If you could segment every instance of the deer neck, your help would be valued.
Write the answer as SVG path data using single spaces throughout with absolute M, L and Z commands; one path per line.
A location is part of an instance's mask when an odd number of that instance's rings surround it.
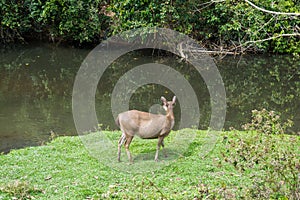
M 173 110 L 168 110 L 166 114 L 166 115 L 167 120 L 171 120 L 170 121 L 174 120 L 174 117 Z
M 166 114 L 165 126 L 164 128 L 168 130 L 171 130 L 173 128 L 174 124 L 174 115 L 172 110 L 170 111 L 169 109 Z

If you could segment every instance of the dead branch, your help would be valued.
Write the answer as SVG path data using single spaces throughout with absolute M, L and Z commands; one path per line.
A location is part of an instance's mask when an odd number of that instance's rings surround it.
M 293 13 L 279 12 L 267 10 L 263 8 L 261 8 L 257 6 L 248 0 L 245 0 L 245 2 L 246 2 L 252 6 L 253 7 L 261 11 L 272 14 L 279 15 L 289 15 L 296 16 L 300 16 L 300 13 Z
M 290 34 L 282 34 L 276 35 L 268 38 L 252 41 L 247 41 L 244 43 L 238 46 L 238 47 L 242 47 L 245 46 L 250 43 L 253 44 L 267 41 L 275 39 L 281 37 L 286 37 L 299 36 L 300 38 L 300 33 L 294 33 Z

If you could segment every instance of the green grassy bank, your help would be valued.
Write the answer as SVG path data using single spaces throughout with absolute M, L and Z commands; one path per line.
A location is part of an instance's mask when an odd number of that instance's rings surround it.
M 242 132 L 238 131 L 224 132 L 218 134 L 216 143 L 212 151 L 205 155 L 201 154 L 207 137 L 207 132 L 186 129 L 181 131 L 173 131 L 165 142 L 166 150 L 170 157 L 166 158 L 160 153 L 160 163 L 153 162 L 157 140 L 146 140 L 134 139 L 131 146 L 131 150 L 135 160 L 133 165 L 128 165 L 124 149 L 121 163 L 117 163 L 117 152 L 102 152 L 100 156 L 111 155 L 116 156 L 108 160 L 99 160 L 91 155 L 79 137 L 59 137 L 44 146 L 34 147 L 12 151 L 6 155 L 0 155 L 0 199 L 132 199 L 237 199 L 242 198 L 251 199 L 255 198 L 292 199 L 299 198 L 300 155 L 300 136 L 259 134 L 255 132 Z M 180 146 L 172 141 L 177 139 L 172 136 L 182 132 L 187 133 L 192 132 L 196 133 L 193 139 L 180 154 L 174 154 Z M 142 170 L 137 169 L 133 172 L 126 172 L 116 169 L 120 167 L 125 169 L 139 167 L 143 163 L 153 163 L 153 170 Z M 116 147 L 120 131 L 112 132 L 106 131 L 102 133 L 109 138 Z M 148 154 L 140 160 L 140 154 Z M 172 160 L 166 166 L 161 163 L 167 163 L 168 159 Z

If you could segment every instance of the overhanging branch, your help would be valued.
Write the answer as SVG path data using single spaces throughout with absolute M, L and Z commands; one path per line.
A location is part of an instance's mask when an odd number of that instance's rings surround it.
M 261 8 L 257 6 L 248 0 L 245 0 L 246 2 L 255 8 L 261 11 L 272 14 L 281 15 L 287 15 L 296 16 L 300 16 L 300 13 L 293 13 L 279 12 L 267 10 L 263 8 Z
M 281 37 L 286 37 L 299 36 L 300 38 L 300 33 L 293 33 L 291 34 L 281 34 L 267 38 L 253 41 L 248 41 L 242 44 L 242 46 L 244 46 L 249 43 L 257 43 L 266 41 L 275 39 Z

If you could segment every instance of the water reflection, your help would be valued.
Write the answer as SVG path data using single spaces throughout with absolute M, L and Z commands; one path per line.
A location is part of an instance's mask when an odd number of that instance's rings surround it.
M 10 149 L 33 145 L 38 145 L 49 139 L 51 131 L 61 135 L 76 135 L 71 112 L 71 99 L 73 83 L 76 73 L 89 50 L 57 47 L 47 44 L 32 44 L 30 45 L 1 50 L 0 59 L 0 152 L 5 152 Z M 281 112 L 284 118 L 291 118 L 296 123 L 291 131 L 300 131 L 300 60 L 287 56 L 245 56 L 241 58 L 226 57 L 222 60 L 216 60 L 225 85 L 227 98 L 227 112 L 225 128 L 233 127 L 240 129 L 241 125 L 249 120 L 252 109 L 259 109 L 264 108 Z M 166 56 L 161 53 L 148 50 L 129 54 L 121 57 L 106 70 L 99 83 L 96 95 L 96 105 L 98 120 L 102 127 L 116 129 L 110 108 L 112 91 L 119 78 L 129 70 L 139 65 L 152 62 L 164 64 L 172 67 L 183 75 L 190 82 L 198 97 L 201 115 L 199 129 L 206 129 L 209 123 L 211 110 L 209 94 L 205 84 L 200 75 L 193 67 L 186 63 Z M 173 96 L 172 92 L 160 85 L 149 84 L 139 88 L 131 98 L 130 108 L 148 111 L 154 105 L 160 103 L 159 98 L 163 95 L 169 99 Z M 180 102 L 174 109 L 176 119 L 180 119 Z M 159 113 L 159 107 L 151 110 Z
M 292 131 L 300 131 L 300 60 L 298 59 L 287 56 L 268 56 L 246 56 L 241 59 L 234 60 L 231 58 L 226 58 L 218 65 L 222 75 L 226 88 L 227 100 L 228 98 L 227 126 L 238 126 L 244 123 L 250 116 L 250 110 L 264 108 L 282 113 L 283 118 L 287 119 L 288 118 L 292 119 L 295 123 Z
M 74 135 L 75 130 L 73 126 L 73 122 L 71 112 L 71 89 L 76 72 L 89 50 L 83 50 L 64 48 L 56 48 L 55 46 L 40 44 L 34 44 L 29 46 L 13 47 L 1 52 L 0 69 L 0 152 L 5 152 L 12 148 L 18 148 L 31 145 L 38 145 L 48 140 L 52 131 L 61 135 Z

